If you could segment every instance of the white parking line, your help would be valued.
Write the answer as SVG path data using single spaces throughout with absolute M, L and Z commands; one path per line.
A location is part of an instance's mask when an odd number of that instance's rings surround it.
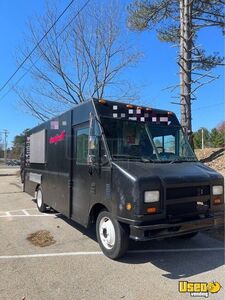
M 9 219 L 20 217 L 54 217 L 60 215 L 60 213 L 54 214 L 32 214 L 34 215 L 30 214 L 23 214 L 11 215 L 10 213 L 7 215 L 0 215 L 0 218 L 9 218 L 7 219 L 11 218 Z
M 8 212 L 12 213 L 13 212 L 18 212 L 24 210 L 28 211 L 31 210 L 37 210 L 37 208 L 35 207 L 33 208 L 25 208 L 21 209 L 23 208 L 20 209 L 7 211 L 0 211 L 0 213 L 4 213 Z
M 5 211 L 0 211 L 0 218 L 9 218 L 26 217 L 44 217 L 48 216 L 49 217 L 53 217 L 61 214 L 59 213 L 50 213 L 52 214 L 44 213 L 37 213 L 38 211 L 36 207 L 32 208 L 23 208 L 15 210 Z
M 23 209 L 22 211 L 26 216 L 30 216 L 30 215 L 27 210 Z
M 97 251 L 93 252 L 74 252 L 56 253 L 51 253 L 37 254 L 23 255 L 5 256 L 0 256 L 0 259 L 9 259 L 26 258 L 32 258 L 47 257 L 51 257 L 68 256 L 83 256 L 96 255 L 100 255 L 104 254 L 100 251 Z
M 72 256 L 85 256 L 100 255 L 104 254 L 100 251 L 92 251 L 90 252 L 72 252 L 52 253 L 33 254 L 21 255 L 12 255 L 0 256 L 0 259 L 11 259 L 30 258 L 34 258 L 51 257 Z M 224 251 L 225 249 L 225 248 L 221 247 L 216 247 L 218 248 L 196 248 L 176 249 L 156 249 L 136 250 L 132 250 L 127 252 L 131 254 L 154 253 L 165 253 L 169 252 L 169 253 L 190 252 L 213 251 Z

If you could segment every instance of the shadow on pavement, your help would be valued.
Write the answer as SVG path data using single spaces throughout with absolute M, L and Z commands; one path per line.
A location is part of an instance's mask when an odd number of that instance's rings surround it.
M 75 229 L 79 231 L 84 235 L 88 237 L 97 243 L 97 241 L 95 231 L 95 226 L 93 226 L 89 228 L 85 228 L 79 224 L 74 221 L 73 221 L 62 215 L 58 215 L 60 216 L 56 216 L 61 219 L 71 226 Z
M 224 247 L 224 242 L 222 242 L 207 236 L 206 234 L 200 233 L 194 238 L 187 240 L 179 238 L 174 238 L 159 240 L 155 240 L 147 242 L 140 242 L 130 241 L 129 249 L 125 256 L 118 260 L 120 263 L 129 264 L 138 264 L 149 263 L 162 270 L 165 271 L 163 276 L 170 279 L 178 279 L 185 278 L 213 270 L 224 265 L 224 250 L 220 250 Z M 65 217 L 60 215 L 59 217 L 84 235 L 92 239 L 97 243 L 95 231 L 94 227 L 86 229 L 84 227 Z M 218 250 L 209 250 L 209 248 L 221 248 Z M 151 250 L 156 251 L 158 248 L 159 252 L 151 252 Z M 186 252 L 182 249 L 188 250 Z M 164 251 L 169 250 L 168 253 Z M 140 252 L 144 250 L 145 252 Z
M 199 252 L 201 251 L 192 252 L 188 252 L 172 253 L 155 253 L 135 254 L 129 255 L 122 260 L 125 263 L 150 263 L 164 272 L 162 276 L 171 279 L 178 279 L 187 278 L 191 276 L 198 275 L 205 272 L 211 271 L 219 267 L 224 265 L 224 256 L 223 251 L 207 251 Z
M 183 240 L 179 238 L 173 238 L 149 242 L 146 243 L 141 247 L 140 243 L 136 243 L 136 245 L 131 242 L 131 250 L 140 249 L 146 249 L 151 250 L 159 249 L 159 252 L 139 253 L 130 253 L 119 261 L 126 263 L 138 264 L 143 263 L 149 263 L 166 272 L 161 276 L 171 279 L 178 279 L 185 278 L 213 270 L 224 265 L 225 261 L 224 256 L 224 249 L 224 243 L 221 242 L 208 237 L 204 234 L 198 234 L 195 238 L 188 240 Z M 160 252 L 160 248 L 163 251 L 167 250 L 171 250 L 167 252 Z M 216 248 L 220 248 L 217 251 Z M 175 249 L 174 253 L 172 249 Z

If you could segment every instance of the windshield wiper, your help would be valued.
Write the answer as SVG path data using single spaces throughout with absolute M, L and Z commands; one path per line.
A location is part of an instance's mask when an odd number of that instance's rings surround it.
M 112 158 L 118 158 L 121 159 L 119 158 L 130 159 L 142 159 L 138 156 L 134 156 L 125 154 L 116 154 L 112 156 L 114 157 Z
M 141 162 L 148 163 L 153 163 L 156 161 L 146 157 L 135 156 L 123 154 L 117 154 L 112 156 L 114 157 L 112 158 L 123 159 L 128 159 L 137 160 Z
M 180 162 L 179 163 L 184 161 L 179 157 L 177 157 L 170 161 L 170 164 L 176 163 Z
M 146 163 L 154 163 L 155 161 L 149 158 L 144 157 L 140 157 L 140 161 Z
M 186 159 L 188 158 L 184 159 L 180 158 L 181 157 L 177 157 L 171 161 L 170 160 L 170 164 L 176 163 L 189 162 L 196 162 L 196 160 L 192 159 Z

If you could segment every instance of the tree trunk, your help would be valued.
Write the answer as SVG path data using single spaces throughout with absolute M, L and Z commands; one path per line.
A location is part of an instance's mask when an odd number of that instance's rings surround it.
M 181 43 L 180 47 L 181 75 L 180 74 L 181 82 L 181 124 L 184 129 L 191 144 L 193 146 L 192 131 L 192 127 L 191 104 L 191 88 L 192 56 L 192 34 L 193 36 L 192 29 L 192 7 L 191 0 L 180 0 L 180 10 L 181 18 L 180 22 L 181 26 L 181 38 L 180 36 Z
M 184 41 L 184 0 L 180 0 L 180 53 L 179 57 L 180 75 L 180 96 L 181 114 L 181 124 L 184 130 L 187 131 L 185 130 L 186 122 L 185 103 L 184 92 L 184 74 L 183 57 L 183 53 L 184 45 L 183 47 Z

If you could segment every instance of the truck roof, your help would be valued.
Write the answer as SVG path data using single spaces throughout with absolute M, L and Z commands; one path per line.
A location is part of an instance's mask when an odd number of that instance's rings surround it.
M 179 124 L 179 123 L 174 113 L 170 111 L 162 110 L 149 107 L 136 105 L 134 104 L 124 103 L 113 101 L 108 101 L 103 99 L 97 100 L 98 99 L 93 99 L 95 107 L 99 116 L 101 117 L 105 117 L 124 120 L 136 121 L 143 122 L 147 122 L 166 125 L 171 124 L 171 120 L 174 126 Z
M 171 115 L 175 116 L 175 114 L 171 111 L 154 108 L 149 107 L 145 106 L 140 106 L 140 105 L 122 102 L 112 101 L 111 100 L 99 99 L 94 98 L 78 104 L 66 111 L 61 114 L 54 117 L 30 129 L 30 131 L 32 131 L 40 126 L 43 127 L 43 125 L 60 117 L 69 112 L 76 110 L 79 106 L 80 110 L 82 106 L 87 106 L 89 103 L 89 105 L 94 104 L 95 107 L 97 112 L 100 116 L 111 117 L 122 117 L 125 113 L 127 117 L 132 120 L 132 118 L 134 119 L 136 115 L 136 113 L 138 114 L 139 113 L 140 118 L 144 118 L 145 115 L 149 113 L 152 117 L 161 115 L 160 116 L 164 117 L 168 115 L 173 116 Z M 117 116 L 115 115 L 118 114 Z
M 172 111 L 159 109 L 148 106 L 138 105 L 140 104 L 135 104 L 124 102 L 113 101 L 105 99 L 100 99 L 93 98 L 94 103 L 98 105 L 98 103 L 107 105 L 107 104 L 112 107 L 114 106 L 118 106 L 118 108 L 125 108 L 125 107 L 129 109 L 142 109 L 146 111 L 153 111 L 157 113 L 168 114 L 166 113 L 174 114 Z

